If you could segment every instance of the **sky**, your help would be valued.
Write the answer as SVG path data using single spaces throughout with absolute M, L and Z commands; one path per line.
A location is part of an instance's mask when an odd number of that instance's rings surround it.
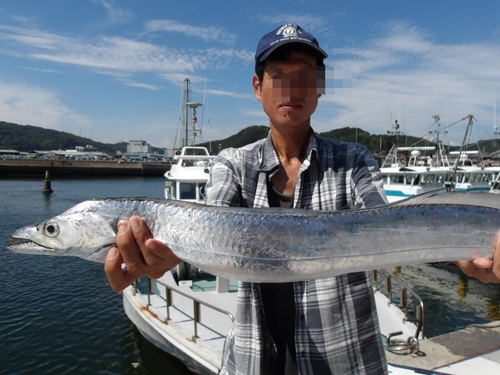
M 64 131 L 101 142 L 112 143 L 133 140 L 144 140 L 156 147 L 174 148 L 181 110 L 184 78 L 190 78 L 192 92 L 191 101 L 204 103 L 197 114 L 202 137 L 198 141 L 213 141 L 226 138 L 251 125 L 268 125 L 268 119 L 253 94 L 251 82 L 254 71 L 254 55 L 259 38 L 283 23 L 295 23 L 314 35 L 329 56 L 325 63 L 332 72 L 350 72 L 352 87 L 338 87 L 322 97 L 311 122 L 313 129 L 320 132 L 346 127 L 358 127 L 373 134 L 383 134 L 392 130 L 396 119 L 405 134 L 442 140 L 446 144 L 461 144 L 467 123 L 463 118 L 471 113 L 475 117 L 472 133 L 477 139 L 493 138 L 496 118 L 500 118 L 500 1 L 436 0 L 377 1 L 369 0 L 304 0 L 244 1 L 200 0 L 180 1 L 158 0 L 1 0 L 0 5 L 0 121 L 10 122 Z M 433 115 L 440 115 L 439 123 L 435 122 Z

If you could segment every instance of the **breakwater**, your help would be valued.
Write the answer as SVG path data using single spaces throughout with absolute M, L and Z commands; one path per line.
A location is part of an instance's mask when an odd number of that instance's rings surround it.
M 129 176 L 136 177 L 158 177 L 163 176 L 166 171 L 170 170 L 170 163 L 141 162 L 122 162 L 100 161 L 77 161 L 55 160 L 46 160 L 14 159 L 12 160 L 0 160 L 0 178 L 4 176 L 43 176 L 47 170 L 51 176 L 110 176 L 125 177 Z

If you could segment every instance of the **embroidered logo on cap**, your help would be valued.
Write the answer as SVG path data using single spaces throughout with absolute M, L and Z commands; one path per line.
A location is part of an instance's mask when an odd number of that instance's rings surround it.
M 276 34 L 277 35 L 282 34 L 283 37 L 297 37 L 299 32 L 297 29 L 297 25 L 290 25 L 286 24 L 288 25 L 283 25 L 278 31 Z

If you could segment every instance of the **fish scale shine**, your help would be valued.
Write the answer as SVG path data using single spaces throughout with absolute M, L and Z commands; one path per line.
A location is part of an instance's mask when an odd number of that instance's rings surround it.
M 15 232 L 9 249 L 15 252 L 36 253 L 58 255 L 72 255 L 103 263 L 108 249 L 114 245 L 117 221 L 137 215 L 144 219 L 154 237 L 164 242 L 179 258 L 207 272 L 232 279 L 260 282 L 285 282 L 327 277 L 345 273 L 427 262 L 450 261 L 491 255 L 493 235 L 500 227 L 500 197 L 494 194 L 462 193 L 428 193 L 406 200 L 375 208 L 332 212 L 274 208 L 240 208 L 214 207 L 179 201 L 122 198 L 86 201 L 37 226 L 25 227 Z M 44 231 L 48 224 L 57 227 L 57 234 Z

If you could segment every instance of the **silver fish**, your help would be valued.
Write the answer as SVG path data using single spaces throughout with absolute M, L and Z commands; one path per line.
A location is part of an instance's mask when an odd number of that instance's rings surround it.
M 358 271 L 422 263 L 470 259 L 480 256 L 491 256 L 495 234 L 500 227 L 500 197 L 493 193 L 430 193 L 375 208 L 328 212 L 297 209 L 265 208 L 235 208 L 207 206 L 180 201 L 124 198 L 89 200 L 81 203 L 63 213 L 37 225 L 25 227 L 15 232 L 9 248 L 12 252 L 74 256 L 103 263 L 108 249 L 114 245 L 118 220 L 137 215 L 144 219 L 155 238 L 164 242 L 179 258 L 207 272 L 232 279 L 256 282 L 285 282 L 320 278 Z

